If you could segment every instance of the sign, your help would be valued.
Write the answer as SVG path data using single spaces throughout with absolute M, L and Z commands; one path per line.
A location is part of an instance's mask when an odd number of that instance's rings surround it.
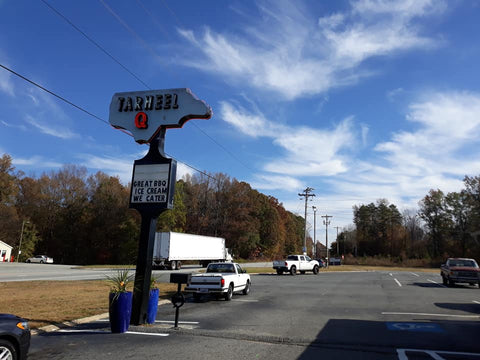
M 157 135 L 161 127 L 168 128 L 181 128 L 185 122 L 192 119 L 209 119 L 212 115 L 212 109 L 205 102 L 200 100 L 187 88 L 173 89 L 155 90 L 115 93 L 113 96 L 110 104 L 109 121 L 112 126 L 118 129 L 124 129 L 130 132 L 137 143 L 150 143 Z
M 139 160 L 135 161 L 133 172 L 130 199 L 130 207 L 138 209 L 154 209 L 158 210 L 165 209 L 173 209 L 173 195 L 176 178 L 176 162 L 172 159 L 165 159 L 160 163 L 143 163 Z
M 137 165 L 134 167 L 132 187 L 131 188 L 131 203 L 166 203 L 168 198 L 170 165 L 168 164 L 155 164 L 151 165 Z

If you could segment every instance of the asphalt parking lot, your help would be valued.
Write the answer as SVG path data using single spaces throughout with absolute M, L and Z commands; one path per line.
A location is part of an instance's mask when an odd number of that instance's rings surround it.
M 428 273 L 398 272 L 362 272 L 348 273 L 341 272 L 299 275 L 252 275 L 252 292 L 247 296 L 235 295 L 231 303 L 208 297 L 197 303 L 190 298 L 180 311 L 179 329 L 172 329 L 175 311 L 170 303 L 159 306 L 156 324 L 151 326 L 131 326 L 127 334 L 110 334 L 107 319 L 100 319 L 83 325 L 33 337 L 29 359 L 117 359 L 167 357 L 171 359 L 200 359 L 227 355 L 237 359 L 402 359 L 480 359 L 480 345 L 477 338 L 480 333 L 480 291 L 478 287 L 458 285 L 452 288 L 443 287 L 440 275 Z

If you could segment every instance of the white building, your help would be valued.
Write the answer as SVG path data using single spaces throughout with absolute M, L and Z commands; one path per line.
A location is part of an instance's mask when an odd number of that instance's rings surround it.
M 11 258 L 11 254 L 13 247 L 1 241 L 0 242 L 0 262 L 9 262 Z

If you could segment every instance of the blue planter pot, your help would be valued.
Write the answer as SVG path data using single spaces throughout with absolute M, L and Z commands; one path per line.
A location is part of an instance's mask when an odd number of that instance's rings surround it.
M 119 293 L 117 298 L 114 299 L 115 294 L 110 292 L 109 299 L 109 317 L 111 329 L 111 333 L 122 333 L 127 331 L 130 323 L 132 304 L 133 292 L 125 292 L 123 293 Z
M 153 289 L 151 290 L 150 290 L 148 307 L 147 318 L 147 323 L 150 324 L 156 323 L 155 322 L 158 306 L 159 294 L 159 289 Z

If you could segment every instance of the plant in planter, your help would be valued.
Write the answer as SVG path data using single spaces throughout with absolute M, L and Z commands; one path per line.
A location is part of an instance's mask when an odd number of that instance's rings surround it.
M 155 323 L 156 316 L 158 307 L 159 295 L 159 290 L 157 286 L 157 281 L 158 279 L 153 276 L 152 275 L 150 282 L 150 289 L 148 306 L 147 321 L 148 324 L 152 324 Z
M 109 319 L 112 333 L 122 333 L 127 331 L 129 326 L 131 316 L 133 292 L 127 290 L 127 287 L 133 279 L 133 274 L 129 274 L 128 268 L 123 270 L 119 270 L 114 276 L 107 276 L 107 280 L 111 285 L 109 297 Z

